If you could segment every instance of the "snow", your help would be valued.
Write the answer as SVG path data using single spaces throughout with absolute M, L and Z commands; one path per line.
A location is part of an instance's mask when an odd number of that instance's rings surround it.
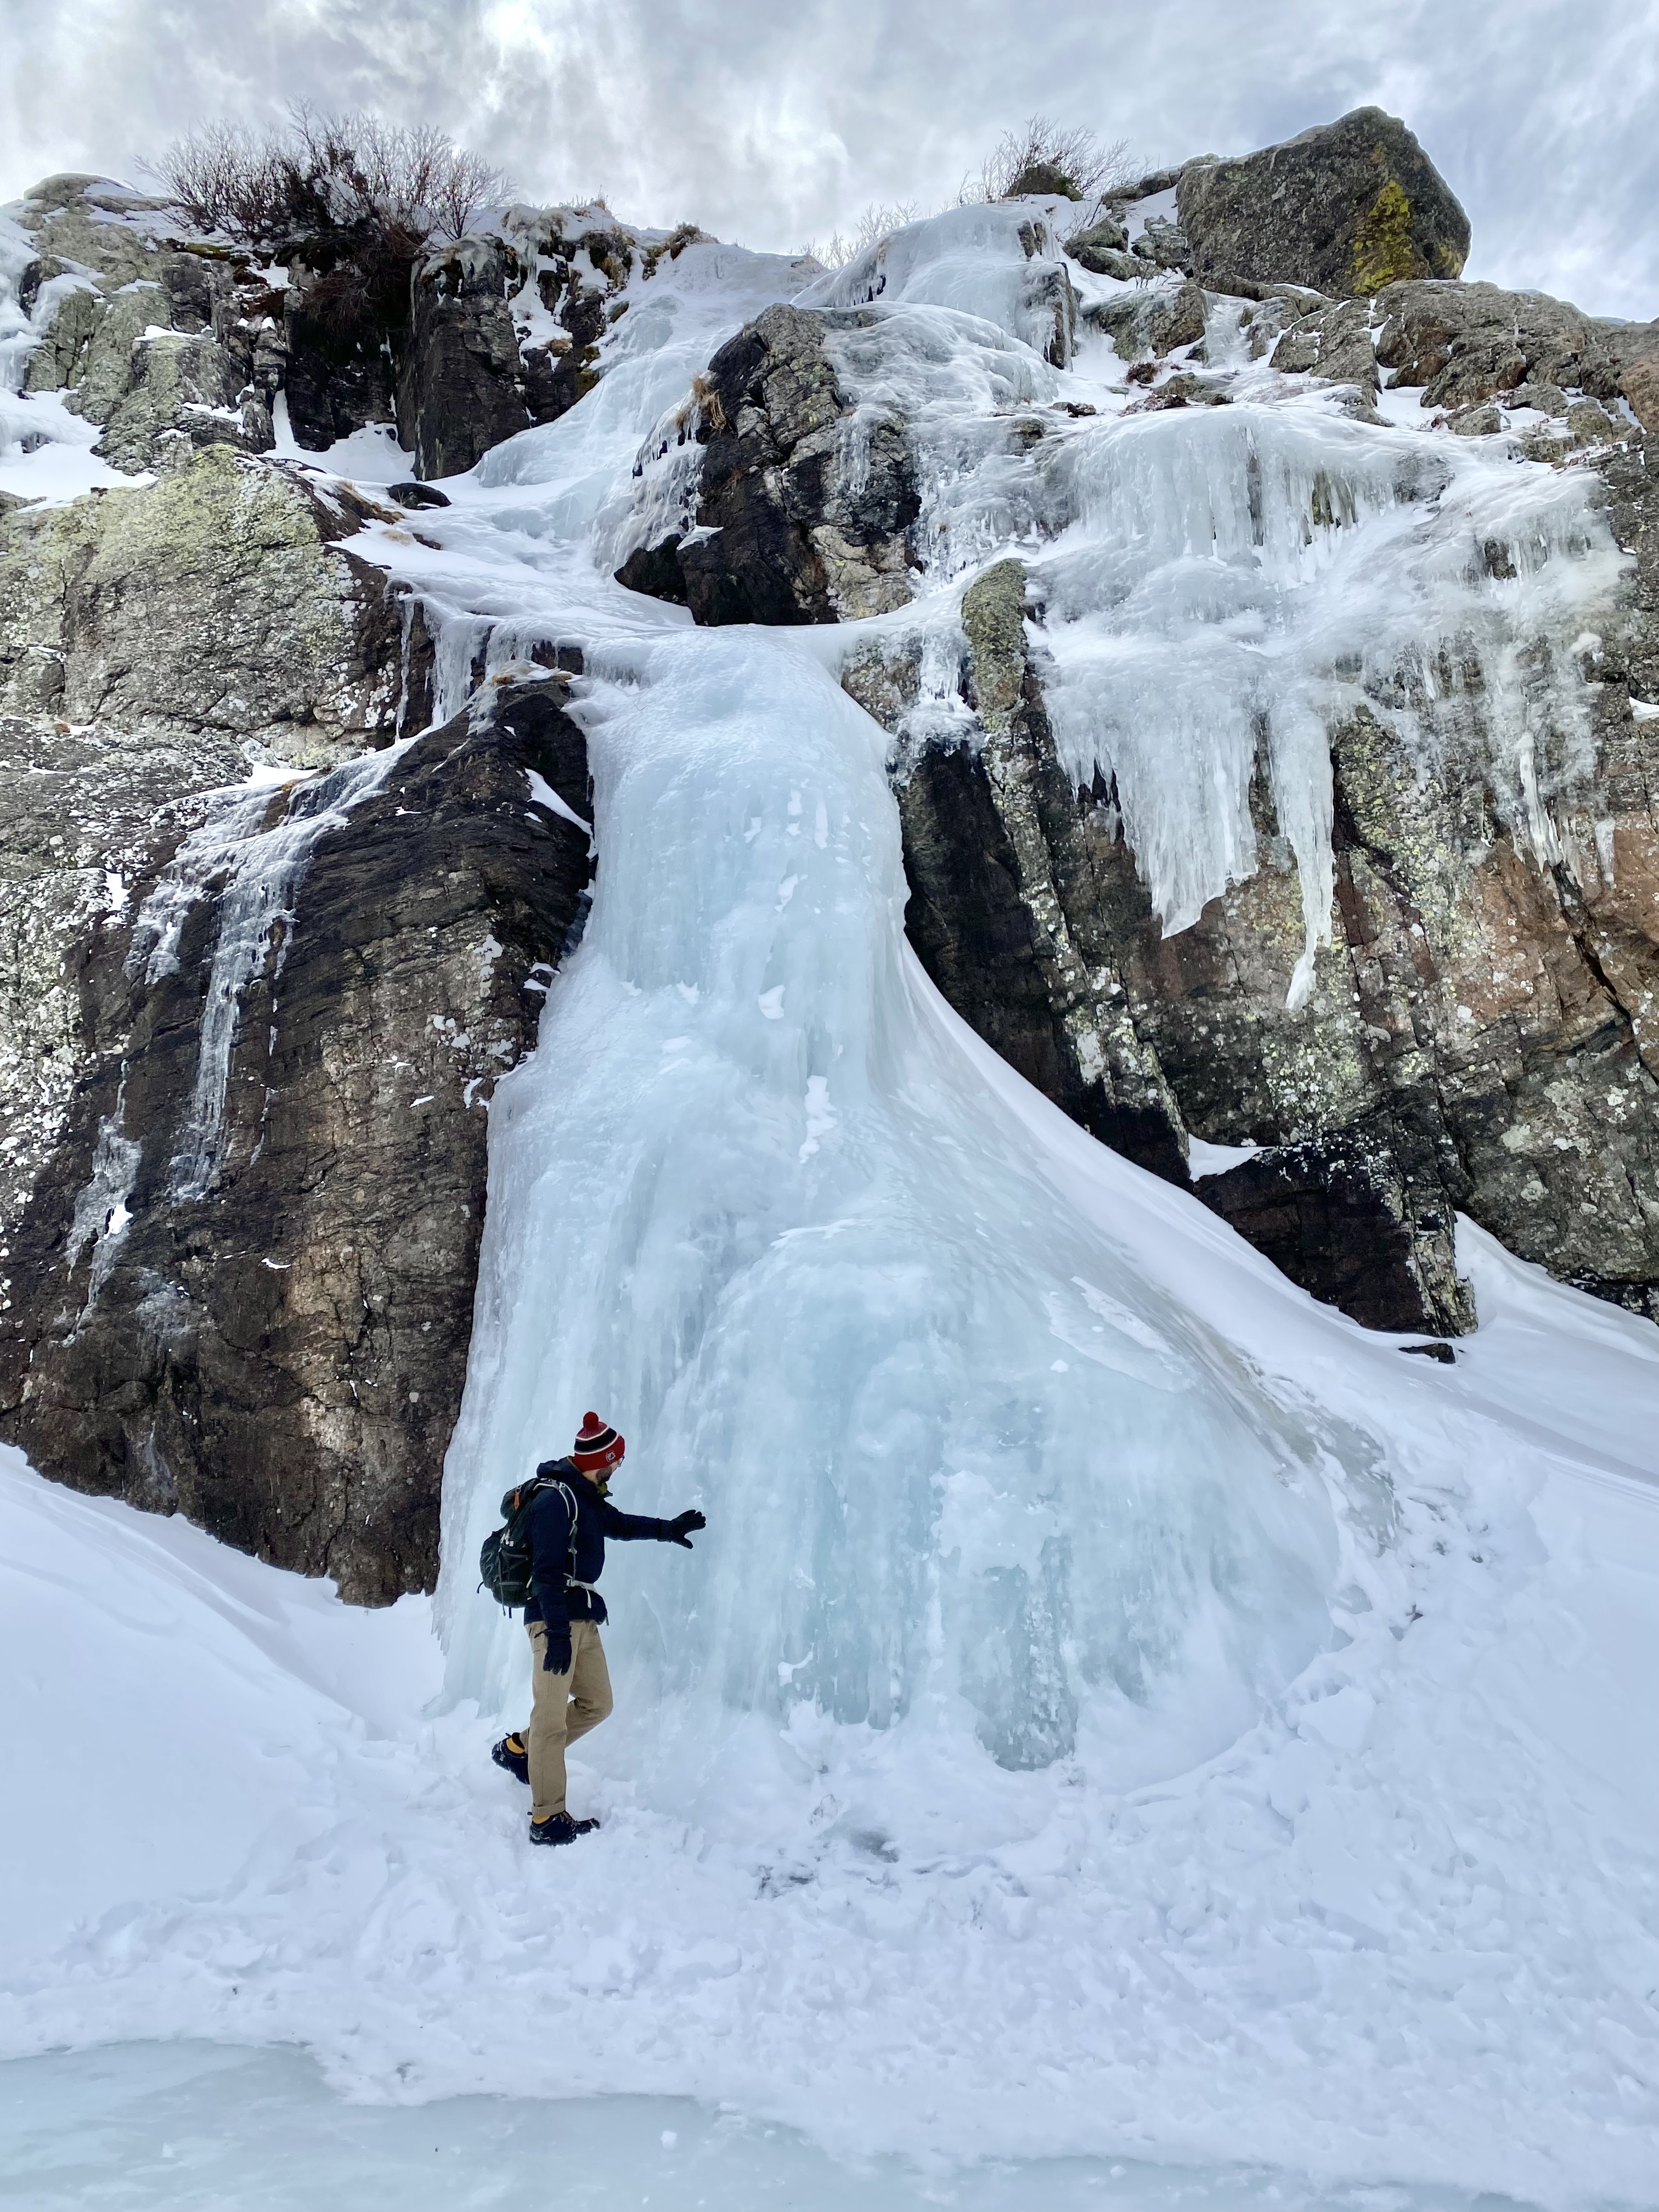
M 526 769 L 526 773 L 531 797 L 538 805 L 591 836 L 592 824 L 576 813 L 537 770 Z
M 18 220 L 15 206 L 0 210 L 0 492 L 31 503 L 64 504 L 91 490 L 149 483 L 153 476 L 117 471 L 93 453 L 101 429 L 70 410 L 59 392 L 23 393 L 29 356 L 39 343 L 40 331 L 66 291 L 90 283 L 90 278 L 72 270 L 40 286 L 30 313 L 24 313 L 20 297 L 21 281 L 35 257 L 34 243 Z
M 400 446 L 394 423 L 365 425 L 319 451 L 301 447 L 293 434 L 286 392 L 280 392 L 272 407 L 275 456 L 365 486 L 387 485 L 412 479 L 416 471 L 416 456 Z
M 1131 204 L 1123 216 L 1128 236 L 1131 241 L 1143 234 L 1149 222 L 1175 222 L 1177 219 L 1177 189 L 1172 185 L 1158 192 L 1148 195 Z
M 1060 240 L 1052 220 L 1031 202 L 960 206 L 902 228 L 871 244 L 840 270 L 825 275 L 800 293 L 802 307 L 848 309 L 873 303 L 941 308 L 989 324 L 1043 356 L 1050 352 L 1054 337 L 1054 287 L 1064 278 Z
M 963 586 L 1011 546 L 1029 562 L 1061 741 L 1109 758 L 1173 927 L 1206 882 L 1255 864 L 1238 811 L 1240 716 L 1261 714 L 1305 888 L 1321 883 L 1322 717 L 1416 671 L 1401 726 L 1429 750 L 1475 712 L 1432 691 L 1432 641 L 1466 635 L 1504 710 L 1481 734 L 1516 750 L 1516 820 L 1550 834 L 1525 751 L 1583 710 L 1572 646 L 1619 563 L 1577 480 L 1438 435 L 1352 422 L 1316 388 L 1235 365 L 1226 408 L 1126 416 L 1121 383 L 1048 365 L 1009 325 L 1003 240 L 973 293 L 960 223 L 889 257 L 895 284 L 836 337 L 860 413 L 915 402 L 932 473 L 916 605 L 822 633 L 707 630 L 611 581 L 617 547 L 691 495 L 690 377 L 741 321 L 800 283 L 799 264 L 701 245 L 639 284 L 577 409 L 495 449 L 410 536 L 371 526 L 354 544 L 414 584 L 438 635 L 441 713 L 546 641 L 580 643 L 600 868 L 586 933 L 548 989 L 538 1049 L 496 1086 L 471 1366 L 446 1472 L 441 1589 L 374 1615 L 167 1522 L 0 1467 L 0 1647 L 15 1820 L 0 1896 L 0 2038 L 24 2112 L 95 2112 L 139 2202 L 176 2202 L 155 2123 L 234 2142 L 215 2081 L 246 2081 L 252 2159 L 307 2138 L 396 2178 L 477 2136 L 476 2096 L 566 2100 L 494 2107 L 523 2174 L 537 2144 L 573 2143 L 576 2185 L 664 2201 L 848 2201 L 842 2160 L 891 2203 L 937 2186 L 966 2203 L 1348 2203 L 1402 2212 L 1498 2196 L 1549 2208 L 1651 2204 L 1659 2127 L 1657 1809 L 1647 1685 L 1659 1668 L 1659 1334 L 1459 1232 L 1482 1324 L 1443 1368 L 1313 1304 L 1195 1200 L 1107 1152 L 1030 1089 L 943 1005 L 908 948 L 888 739 L 834 681 L 841 653 L 907 626 L 954 671 Z M 709 1515 L 696 1548 L 618 1547 L 606 1576 L 617 1714 L 572 1760 L 573 1802 L 605 1826 L 569 1852 L 526 1847 L 522 1792 L 488 1761 L 491 1736 L 525 1717 L 525 1638 L 473 1587 L 499 1494 L 597 1403 L 631 1439 L 619 1503 Z M 623 2094 L 637 2130 L 619 2172 L 592 2100 Z M 1551 646 L 1547 677 L 1504 694 L 1523 634 Z M 1522 550 L 1512 581 L 1474 572 L 1482 532 Z M 295 2164 L 297 2201 L 327 2201 L 333 2172 Z M 215 2058 L 178 2039 L 309 2051 Z
M 1261 1148 L 1253 1143 L 1233 1146 L 1221 1145 L 1194 1138 L 1188 1138 L 1188 1173 L 1194 1180 L 1225 1173 L 1254 1156 Z
M 1228 1746 L 1157 1783 L 1126 1785 L 1099 1752 L 1018 1773 L 922 1729 L 867 1730 L 811 1715 L 716 1753 L 702 1790 L 682 1711 L 658 1707 L 638 1650 L 670 1576 L 718 1578 L 714 1553 L 620 1552 L 610 1571 L 619 1715 L 572 1763 L 577 1792 L 606 1822 L 581 1856 L 531 1854 L 520 1838 L 523 1798 L 484 1757 L 496 1720 L 447 1703 L 426 1600 L 366 1614 L 186 1527 L 44 1484 L 8 1453 L 0 1476 L 8 1775 L 38 1817 L 12 1826 L 0 1910 L 0 2048 L 14 2055 L 176 2035 L 308 2046 L 334 2090 L 396 2107 L 472 2094 L 686 2096 L 788 2125 L 840 2158 L 1067 2156 L 1267 2172 L 1281 2202 L 1328 2201 L 1324 2185 L 1500 2192 L 1542 2205 L 1651 2202 L 1654 1765 L 1646 1705 L 1628 1694 L 1659 1665 L 1659 1496 L 1650 1479 L 1659 1359 L 1641 1324 L 1560 1290 L 1475 1240 L 1466 1251 L 1486 1318 L 1451 1370 L 1414 1362 L 1298 1297 L 1193 1204 L 1090 1146 L 987 1059 L 978 1063 L 1089 1219 L 1112 1218 L 1158 1286 L 1234 1319 L 1238 1360 L 1347 1449 L 1386 1403 L 1387 1456 L 1369 1502 L 1356 1482 L 1327 1646 Z M 129 2136 L 171 2065 L 136 2055 Z M 167 2132 L 225 2132 L 211 2081 Z M 265 2090 L 314 2115 L 323 2098 L 283 2063 Z M 635 1444 L 624 1502 L 648 1504 L 648 1450 Z M 561 2106 L 543 2123 L 551 2141 L 590 2122 Z M 721 1469 L 709 1468 L 710 1539 L 720 1528 Z M 60 2077 L 84 2111 L 85 2070 Z
M 0 2162 L 27 2191 L 31 2212 L 72 2212 L 92 2201 L 130 2212 L 210 2212 L 247 2203 L 255 2176 L 261 2212 L 307 2212 L 346 2203 L 364 2212 L 538 2203 L 555 2182 L 558 2203 L 577 2212 L 690 2212 L 699 2207 L 787 2208 L 787 2212 L 844 2212 L 850 2203 L 910 2212 L 947 2204 L 962 2212 L 1174 2212 L 1200 2199 L 1210 2212 L 1322 2212 L 1332 2201 L 1285 2176 L 1235 2167 L 1198 2172 L 1139 2160 L 1048 2158 L 944 2174 L 890 2156 L 837 2162 L 797 2131 L 678 2099 L 623 2095 L 558 2100 L 472 2096 L 413 2106 L 346 2102 L 331 2092 L 307 2057 L 289 2050 L 248 2051 L 190 2042 L 121 2047 L 18 2063 L 0 2072 Z M 1364 2212 L 1474 2212 L 1466 2195 L 1391 2191 L 1351 2203 Z

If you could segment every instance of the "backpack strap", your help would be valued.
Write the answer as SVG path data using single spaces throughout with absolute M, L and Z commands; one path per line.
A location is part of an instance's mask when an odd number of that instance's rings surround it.
M 569 1537 L 566 1565 L 567 1583 L 573 1580 L 575 1539 L 579 1509 L 575 1496 L 568 1486 L 559 1477 L 538 1474 L 514 1494 L 515 1501 L 508 1525 L 515 1529 L 537 1496 L 548 1489 L 557 1489 L 565 1504 L 569 1524 Z

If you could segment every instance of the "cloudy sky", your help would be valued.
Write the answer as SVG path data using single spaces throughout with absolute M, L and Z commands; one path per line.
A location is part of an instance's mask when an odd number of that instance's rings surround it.
M 1659 0 L 1050 0 L 1041 8 L 980 0 L 0 0 L 0 198 L 58 169 L 94 169 L 132 178 L 146 154 L 205 118 L 269 119 L 292 97 L 326 107 L 372 106 L 395 121 L 435 120 L 501 164 L 529 198 L 605 194 L 619 214 L 665 224 L 684 219 L 750 244 L 791 249 L 851 223 L 871 201 L 942 203 L 1007 128 L 1038 111 L 1128 143 L 1149 167 L 1202 151 L 1243 152 L 1370 101 L 1407 118 L 1470 212 L 1475 237 L 1468 275 L 1551 290 L 1605 313 L 1659 315 Z

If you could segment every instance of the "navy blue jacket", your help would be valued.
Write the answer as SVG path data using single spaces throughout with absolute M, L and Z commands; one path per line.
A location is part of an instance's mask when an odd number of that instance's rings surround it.
M 569 1587 L 570 1582 L 596 1584 L 603 1571 L 606 1536 L 620 1540 L 670 1540 L 668 1524 L 659 1519 L 627 1515 L 600 1496 L 595 1486 L 567 1459 L 542 1464 L 537 1475 L 553 1479 L 532 1503 L 528 1521 L 532 1554 L 531 1599 L 525 1609 L 526 1622 L 545 1621 L 552 1632 L 567 1631 L 571 1619 L 604 1622 L 608 1617 L 603 1599 L 595 1592 Z M 570 1514 L 556 1483 L 562 1482 L 576 1501 L 574 1540 Z

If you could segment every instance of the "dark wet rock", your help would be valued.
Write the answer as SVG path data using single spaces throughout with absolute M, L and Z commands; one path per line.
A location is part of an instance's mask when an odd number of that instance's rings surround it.
M 616 580 L 629 589 L 668 603 L 687 604 L 687 585 L 678 558 L 682 538 L 680 533 L 672 533 L 654 548 L 637 548 L 615 573 Z
M 1371 1328 L 1397 1332 L 1426 1328 L 1460 1334 L 1474 1325 L 1474 1297 L 1455 1273 L 1453 1216 L 1432 1171 L 1425 1185 L 1405 1171 L 1397 1128 L 1386 1122 L 1375 1129 L 1358 1123 L 1321 1140 L 1268 1149 L 1222 1175 L 1203 1178 L 1195 1188 L 1202 1200 L 1311 1295 Z
M 962 1017 L 1036 1087 L 1097 1137 L 1166 1179 L 1185 1183 L 1185 1139 L 1178 1114 L 1154 1062 L 1136 1040 L 1118 978 L 1073 929 L 1093 886 L 1078 874 L 1072 830 L 1079 801 L 1059 763 L 1024 633 L 1024 569 L 1011 559 L 981 575 L 965 596 L 962 617 L 969 649 L 965 680 L 984 741 L 923 750 L 899 786 L 899 802 L 909 896 L 906 930 L 934 982 Z
M 687 224 L 642 252 L 630 234 L 601 210 L 514 210 L 511 240 L 523 278 L 515 304 L 526 402 L 536 423 L 554 420 L 569 410 L 598 381 L 599 343 L 611 323 L 626 308 L 622 296 L 638 259 L 648 280 L 664 258 L 673 259 L 704 234 Z M 532 314 L 527 301 L 532 293 L 543 313 Z
M 855 469 L 842 425 L 851 410 L 824 347 L 825 329 L 855 327 L 872 319 L 866 310 L 819 313 L 774 306 L 719 350 L 702 380 L 700 436 L 705 448 L 695 529 L 682 537 L 676 556 L 687 603 L 699 623 L 828 622 L 888 611 L 909 600 L 909 529 L 920 508 L 902 424 L 884 420 L 866 427 Z
M 532 418 L 525 400 L 517 341 L 507 303 L 517 272 L 516 260 L 503 240 L 469 238 L 429 252 L 416 270 L 408 346 L 398 395 L 398 418 L 403 442 L 416 454 L 417 472 L 423 477 L 451 476 L 471 469 L 489 448 L 530 425 Z
M 387 488 L 386 496 L 404 508 L 441 509 L 449 507 L 451 502 L 447 495 L 434 487 L 416 482 L 392 484 Z
M 551 680 L 502 689 L 487 715 L 465 715 L 398 757 L 385 785 L 323 828 L 241 989 L 208 1188 L 198 1192 L 179 1162 L 198 1159 L 204 1000 L 224 916 L 226 865 L 207 868 L 179 908 L 175 966 L 156 962 L 149 895 L 203 801 L 145 827 L 143 767 L 120 823 L 120 760 L 112 756 L 0 784 L 6 877 L 40 884 L 56 836 L 89 875 L 111 835 L 134 874 L 119 908 L 88 912 L 61 939 L 61 1024 L 70 1035 L 78 1068 L 57 1132 L 11 1222 L 0 1357 L 0 1431 L 55 1478 L 161 1511 L 180 1510 L 218 1536 L 280 1565 L 336 1577 L 348 1597 L 374 1603 L 431 1585 L 436 1571 L 440 1474 L 464 1379 L 485 1189 L 487 1104 L 494 1083 L 533 1040 L 544 987 L 584 910 L 588 836 L 531 795 L 533 770 L 578 814 L 588 806 L 585 744 Z M 270 793 L 260 852 L 319 809 L 327 792 L 305 781 Z
M 1194 275 L 1216 290 L 1231 290 L 1233 277 L 1262 285 L 1288 281 L 1338 297 L 1367 296 L 1402 278 L 1458 276 L 1469 248 L 1469 226 L 1462 208 L 1407 126 L 1373 106 L 1242 159 L 1191 162 L 1180 173 L 1176 200 Z

